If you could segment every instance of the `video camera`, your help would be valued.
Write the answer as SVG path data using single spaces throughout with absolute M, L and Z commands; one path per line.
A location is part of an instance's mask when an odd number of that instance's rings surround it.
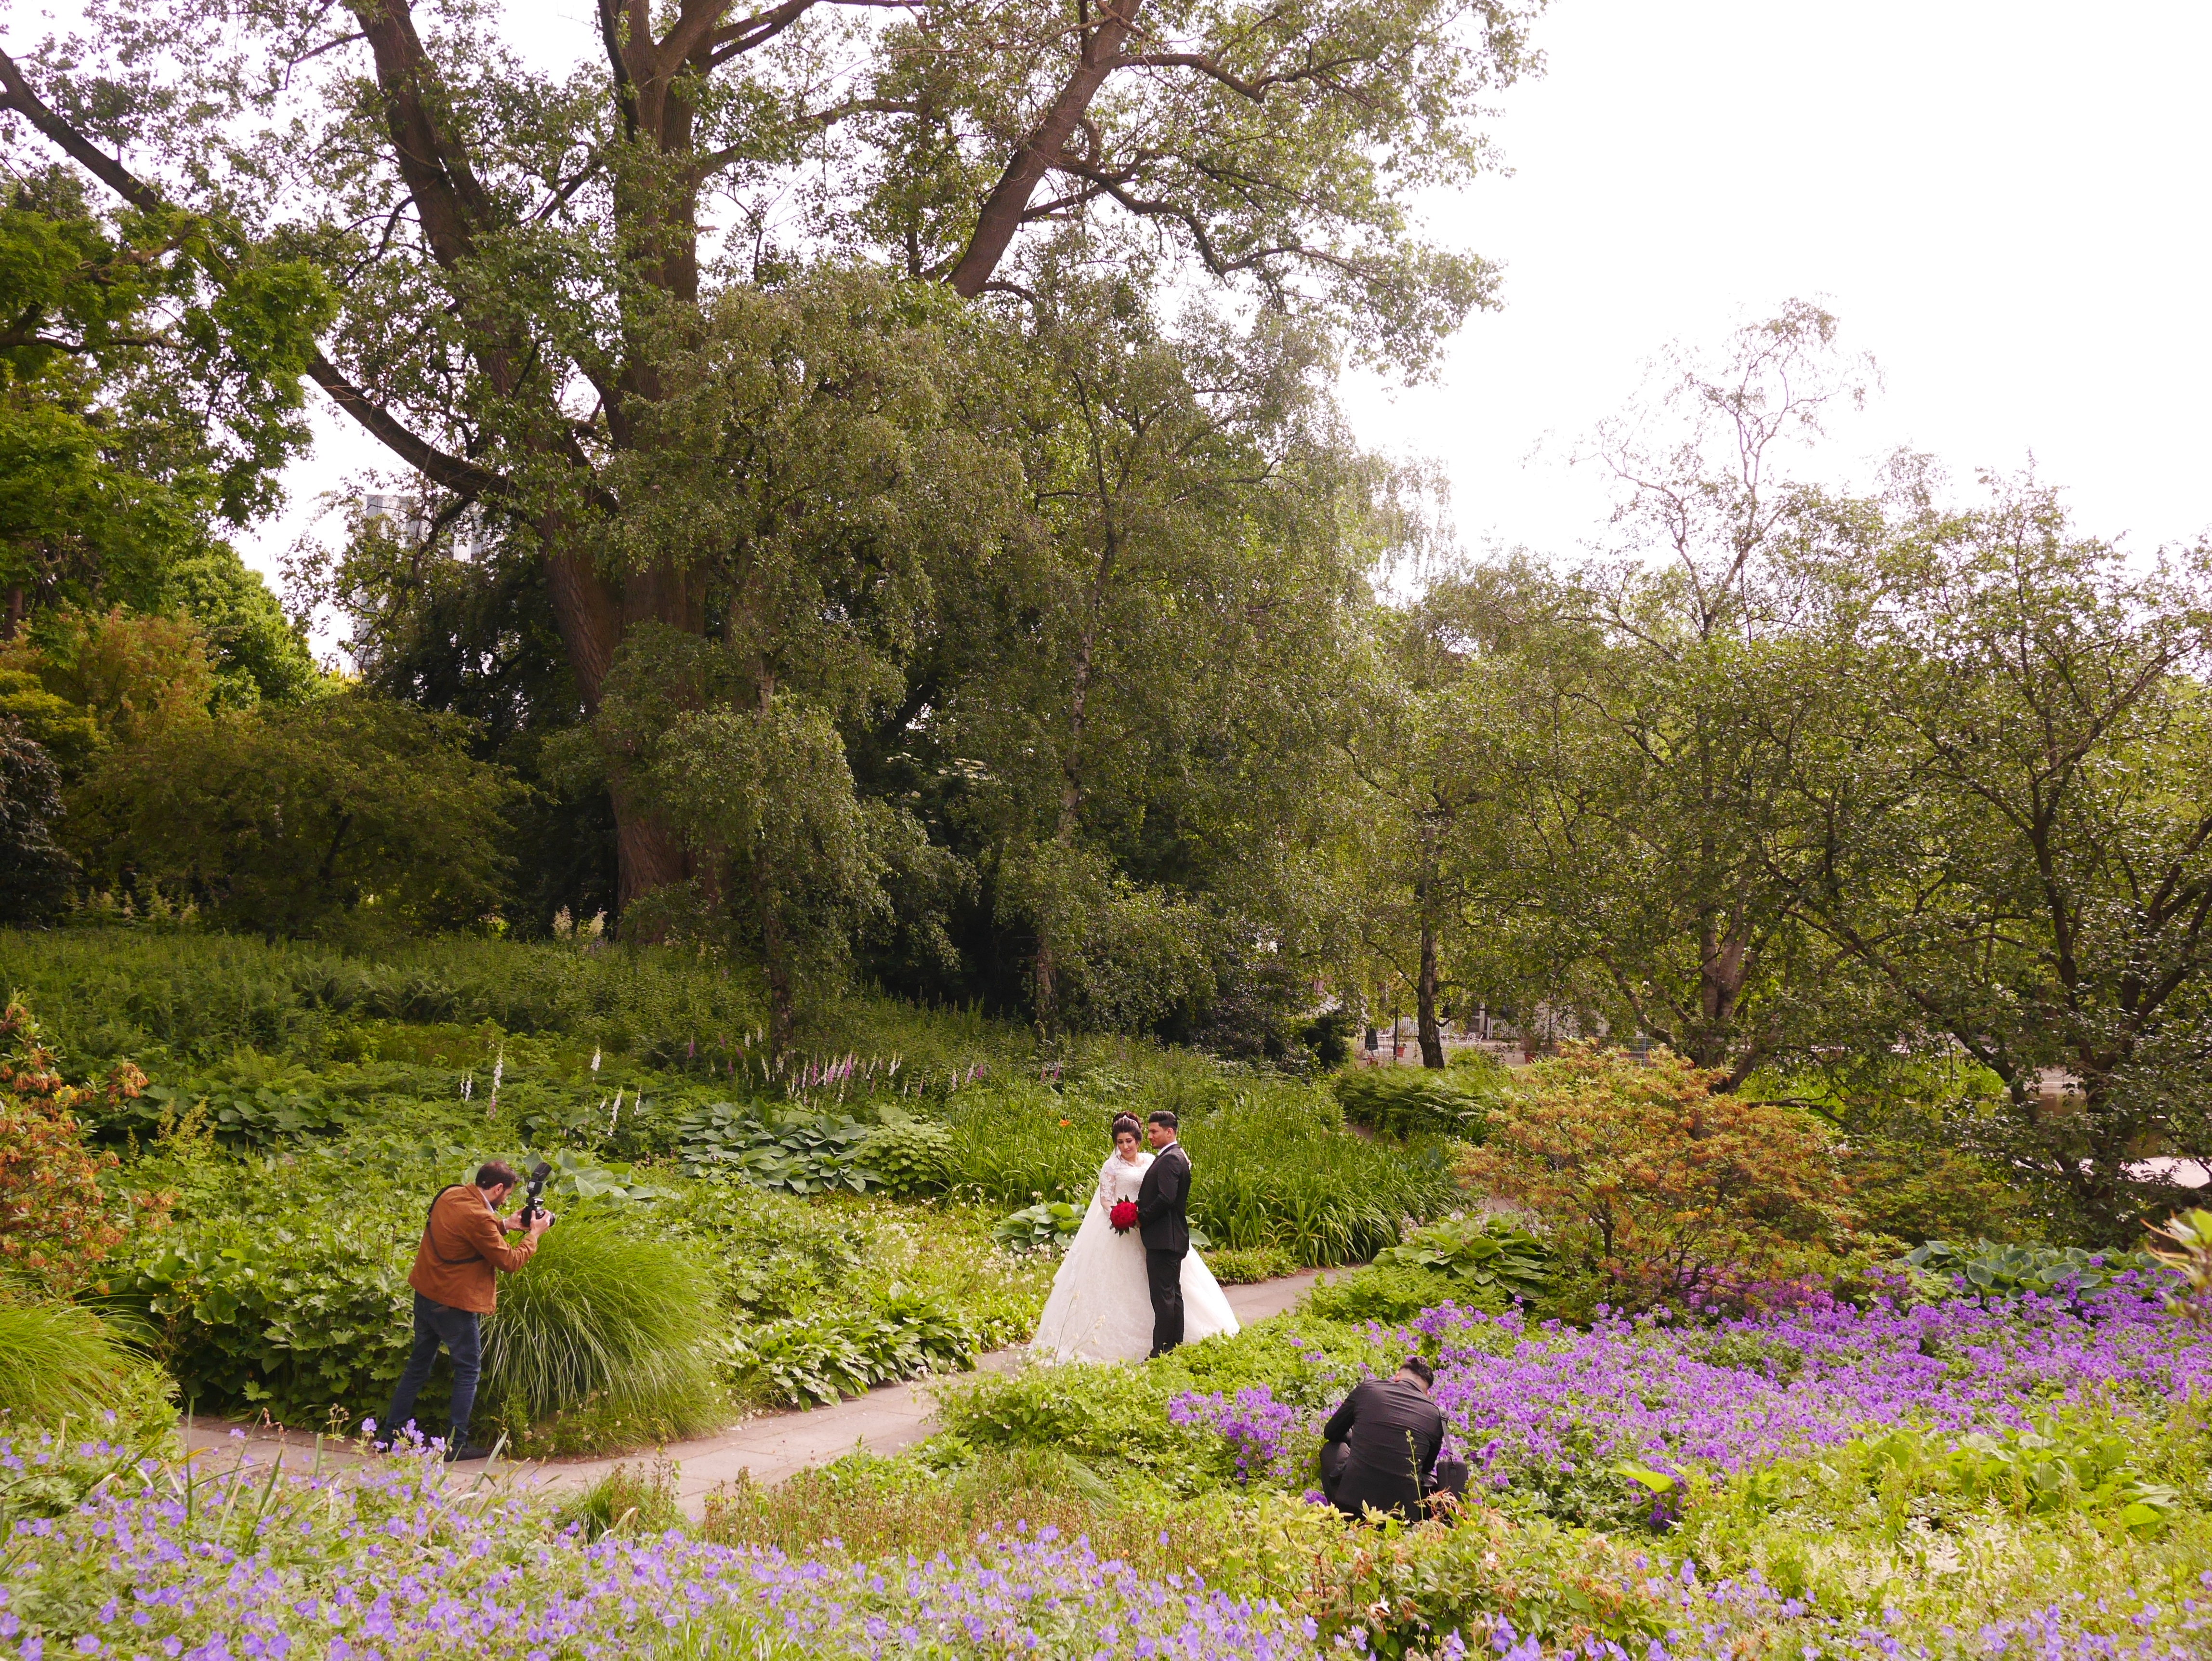
M 519 1217 L 520 1226 L 526 1230 L 544 1210 L 539 1202 L 544 1188 L 553 1173 L 550 1164 L 541 1160 L 530 1170 L 526 1179 L 526 1199 Z

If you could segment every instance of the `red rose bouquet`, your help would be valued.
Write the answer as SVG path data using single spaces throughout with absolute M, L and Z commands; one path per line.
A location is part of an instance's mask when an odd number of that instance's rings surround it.
M 1139 1220 L 1139 1208 L 1133 1201 L 1122 1200 L 1114 1204 L 1109 1214 L 1109 1222 L 1117 1233 L 1125 1233 L 1136 1226 Z

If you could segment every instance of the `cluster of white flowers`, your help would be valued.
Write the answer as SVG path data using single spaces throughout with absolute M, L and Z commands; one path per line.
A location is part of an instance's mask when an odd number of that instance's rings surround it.
M 565 905 L 556 912 L 552 921 L 553 932 L 556 938 L 564 941 L 580 938 L 586 941 L 598 941 L 604 937 L 606 915 L 604 910 L 597 912 L 586 922 L 579 925 Z

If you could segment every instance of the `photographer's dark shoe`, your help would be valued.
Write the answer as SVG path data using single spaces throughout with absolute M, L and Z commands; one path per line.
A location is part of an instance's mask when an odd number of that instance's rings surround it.
M 472 1444 L 456 1447 L 449 1446 L 442 1456 L 447 1463 L 454 1463 L 482 1461 L 489 1457 L 494 1451 L 488 1447 Z

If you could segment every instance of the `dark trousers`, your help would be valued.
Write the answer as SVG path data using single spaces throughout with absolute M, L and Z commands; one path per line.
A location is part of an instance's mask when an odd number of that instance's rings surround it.
M 465 1445 L 481 1369 L 480 1317 L 477 1312 L 452 1309 L 416 1293 L 413 1307 L 413 1342 L 410 1359 L 379 1429 L 382 1437 L 396 1439 L 412 1416 L 416 1396 L 428 1380 L 441 1345 L 450 1354 L 454 1371 L 447 1446 L 455 1450 Z
M 1324 1444 L 1321 1449 L 1319 1464 L 1322 1490 L 1325 1497 L 1333 1504 L 1336 1502 L 1342 1479 L 1350 1461 L 1349 1445 L 1339 1442 Z
M 1147 1249 L 1146 1255 L 1148 1288 L 1156 1318 L 1151 1354 L 1158 1356 L 1180 1345 L 1183 1339 L 1184 1313 L 1180 1286 L 1183 1251 Z

